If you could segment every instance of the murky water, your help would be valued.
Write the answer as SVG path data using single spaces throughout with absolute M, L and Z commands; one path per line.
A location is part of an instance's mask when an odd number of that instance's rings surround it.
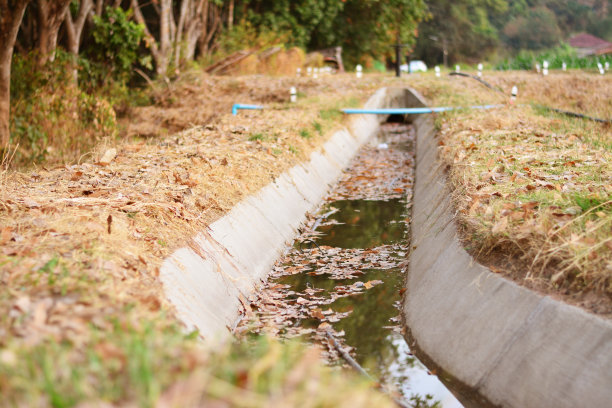
M 306 231 L 296 242 L 294 248 L 276 268 L 260 307 L 260 318 L 276 324 L 280 336 L 312 335 L 314 341 L 322 341 L 319 331 L 323 325 L 329 326 L 355 358 L 371 376 L 403 395 L 405 400 L 415 406 L 461 407 L 461 405 L 437 378 L 413 356 L 401 333 L 399 319 L 401 294 L 409 242 L 407 227 L 410 215 L 408 201 L 411 196 L 412 164 L 411 133 L 405 124 L 384 132 L 377 148 L 371 146 L 362 151 L 326 204 L 319 211 L 320 218 L 310 225 L 316 226 L 316 231 Z M 274 303 L 273 308 L 264 306 Z M 334 358 L 332 349 L 329 358 Z
M 336 312 L 351 312 L 348 316 L 332 324 L 336 332 L 344 332 L 344 342 L 354 348 L 354 357 L 372 376 L 400 391 L 409 400 L 429 401 L 431 406 L 437 400 L 442 407 L 458 407 L 462 406 L 437 378 L 433 375 L 414 357 L 400 332 L 398 318 L 404 275 L 400 266 L 386 269 L 368 268 L 363 270 L 358 280 L 365 282 L 379 280 L 384 281 L 363 294 L 336 299 L 331 305 Z M 377 260 L 386 264 L 398 264 L 406 259 L 406 235 L 406 201 L 399 199 L 385 201 L 347 200 L 331 202 L 321 212 L 325 212 L 332 206 L 340 210 L 329 218 L 342 223 L 325 226 L 318 229 L 324 234 L 313 241 L 319 245 L 326 245 L 339 248 L 371 248 L 375 250 L 385 244 L 387 251 Z M 319 275 L 301 273 L 280 278 L 275 282 L 289 285 L 291 290 L 300 293 L 308 288 L 325 289 L 318 296 L 324 296 L 333 291 L 337 285 L 351 285 L 355 279 L 330 279 L 327 274 Z M 300 324 L 309 327 L 316 327 L 320 322 L 317 318 L 304 319 Z

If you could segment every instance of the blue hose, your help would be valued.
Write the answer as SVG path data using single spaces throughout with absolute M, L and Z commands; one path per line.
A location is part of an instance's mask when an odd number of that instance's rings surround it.
M 422 114 L 462 109 L 490 109 L 504 106 L 506 105 L 496 104 L 494 105 L 480 105 L 465 107 L 436 107 L 402 108 L 380 109 L 341 109 L 346 114 Z
M 263 106 L 258 105 L 240 104 L 234 104 L 232 107 L 232 115 L 237 115 L 239 109 L 247 110 L 259 110 L 263 109 Z

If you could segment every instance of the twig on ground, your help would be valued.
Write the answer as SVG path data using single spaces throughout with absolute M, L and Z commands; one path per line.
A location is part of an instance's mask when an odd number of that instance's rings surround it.
M 467 77 L 475 80 L 481 83 L 490 89 L 502 94 L 506 94 L 502 90 L 475 76 L 468 74 L 460 72 L 452 72 L 448 74 L 451 76 L 458 76 Z
M 351 367 L 357 371 L 362 375 L 368 379 L 374 381 L 374 380 L 365 370 L 361 365 L 350 356 L 350 354 L 343 349 L 340 344 L 330 330 L 325 330 L 326 335 L 340 355 Z M 393 400 L 395 404 L 402 408 L 409 408 L 409 405 L 400 399 L 388 393 L 387 393 L 392 400 Z
M 606 119 L 598 118 L 578 113 L 569 111 L 568 111 L 537 104 L 536 107 L 547 110 L 567 116 L 573 117 L 590 120 L 596 122 L 609 124 L 612 123 L 612 119 Z

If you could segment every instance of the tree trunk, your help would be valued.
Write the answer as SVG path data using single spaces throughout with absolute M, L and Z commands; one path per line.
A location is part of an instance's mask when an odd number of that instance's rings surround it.
M 211 50 L 211 43 L 215 34 L 220 26 L 222 18 L 216 5 L 206 1 L 204 7 L 202 14 L 203 26 L 198 42 L 200 49 L 200 55 L 207 55 Z
M 234 14 L 234 0 L 230 0 L 229 2 L 228 13 L 228 30 L 232 30 L 233 26 Z
M 192 3 L 193 9 L 189 20 L 186 25 L 187 27 L 185 31 L 185 47 L 184 58 L 186 61 L 190 61 L 194 60 L 196 48 L 200 34 L 205 29 L 205 25 L 202 16 L 202 14 L 205 8 L 206 0 L 193 0 Z
M 181 52 L 183 49 L 185 38 L 183 34 L 186 21 L 190 16 L 188 15 L 191 10 L 191 0 L 182 0 L 181 3 L 178 24 L 176 29 L 174 45 L 175 59 L 174 63 L 175 67 L 174 66 L 176 75 L 180 72 Z
M 198 36 L 198 42 L 200 50 L 200 55 L 206 55 L 207 51 L 206 46 L 206 42 L 208 23 L 208 19 L 209 9 L 210 5 L 208 0 L 206 0 L 204 3 L 203 9 L 200 15 L 200 19 L 202 26 L 200 32 Z
M 67 36 L 67 43 L 69 52 L 72 54 L 74 67 L 73 70 L 73 75 L 75 83 L 77 82 L 77 71 L 76 62 L 79 52 L 83 29 L 88 16 L 90 12 L 94 7 L 93 0 L 81 0 L 76 19 L 73 19 L 71 12 L 68 10 L 65 15 L 65 24 Z
M 160 38 L 158 42 L 149 30 L 139 4 L 138 0 L 130 0 L 136 21 L 144 26 L 145 41 L 150 49 L 156 64 L 156 72 L 159 76 L 166 77 L 167 71 L 171 56 L 172 48 L 171 32 L 175 32 L 176 27 L 171 27 L 174 23 L 172 14 L 172 0 L 159 0 L 161 5 L 159 11 L 160 24 L 159 25 Z M 151 5 L 156 7 L 156 2 Z
M 70 4 L 70 0 L 37 0 L 38 38 L 38 48 L 39 54 L 38 63 L 42 66 L 48 61 L 53 61 L 54 57 L 54 52 L 56 48 L 59 29 Z
M 166 76 L 170 59 L 170 54 L 172 49 L 171 38 L 171 26 L 172 0 L 161 0 L 160 23 L 160 55 L 157 66 L 157 74 L 161 76 Z
M 65 20 L 68 44 L 68 49 L 73 55 L 77 56 L 79 52 L 83 29 L 90 11 L 94 8 L 93 0 L 81 0 L 80 3 L 78 12 L 75 20 L 70 12 L 66 12 L 65 16 Z
M 0 150 L 8 147 L 10 136 L 9 124 L 10 114 L 10 83 L 11 65 L 13 50 L 19 27 L 23 17 L 24 12 L 29 0 L 0 0 Z

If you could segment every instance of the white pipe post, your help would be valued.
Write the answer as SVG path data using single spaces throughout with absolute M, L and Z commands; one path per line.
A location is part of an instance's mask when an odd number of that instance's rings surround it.
M 537 74 L 540 74 L 541 69 L 540 64 L 539 62 L 536 62 L 535 66 Z
M 514 104 L 517 98 L 518 93 L 518 89 L 516 85 L 515 84 L 512 88 L 511 93 L 510 103 L 513 104 Z
M 543 75 L 546 76 L 548 75 L 548 70 L 549 64 L 547 60 L 544 60 L 543 63 Z
M 479 63 L 477 67 L 478 71 L 478 77 L 482 78 L 483 64 L 481 63 Z
M 297 92 L 296 87 L 291 86 L 293 87 L 290 88 L 290 102 L 295 103 L 297 100 Z
M 357 65 L 356 68 L 356 77 L 358 78 L 362 78 L 363 72 L 362 74 L 363 69 L 361 65 Z
M 457 65 L 455 65 L 455 72 L 459 73 L 460 71 L 460 67 L 457 63 Z
M 604 75 L 605 72 L 603 66 L 599 61 L 597 64 L 597 65 L 599 72 L 602 75 Z
M 312 67 L 307 67 L 307 75 L 309 78 L 312 74 Z
M 567 71 L 567 64 L 564 62 L 562 62 L 562 69 L 564 72 Z
M 314 79 L 318 78 L 318 74 L 319 70 L 316 66 L 313 70 L 313 78 L 316 78 Z
M 435 75 L 436 77 L 440 77 L 440 68 L 439 66 L 435 66 L 434 71 L 435 69 Z
M 610 64 L 607 60 L 604 65 L 604 69 L 607 71 L 609 71 L 610 67 Z

